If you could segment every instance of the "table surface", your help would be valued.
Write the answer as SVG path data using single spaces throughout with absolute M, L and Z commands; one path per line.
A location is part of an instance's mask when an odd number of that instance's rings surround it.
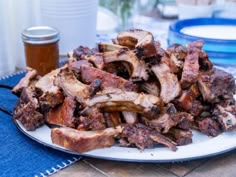
M 207 177 L 236 177 L 236 150 L 230 152 L 220 155 L 213 157 L 196 160 L 184 162 L 172 163 L 132 163 L 103 160 L 90 158 L 83 158 L 72 165 L 56 173 L 51 177 L 62 177 L 66 176 L 75 177 L 81 176 L 86 177 L 145 177 Z

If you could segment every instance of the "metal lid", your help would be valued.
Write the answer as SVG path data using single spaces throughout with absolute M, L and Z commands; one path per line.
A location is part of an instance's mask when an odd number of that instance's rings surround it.
M 32 27 L 25 29 L 22 33 L 22 38 L 24 42 L 32 44 L 44 44 L 51 43 L 55 42 L 59 40 L 59 32 L 55 29 L 51 27 L 47 26 L 34 26 L 36 27 Z

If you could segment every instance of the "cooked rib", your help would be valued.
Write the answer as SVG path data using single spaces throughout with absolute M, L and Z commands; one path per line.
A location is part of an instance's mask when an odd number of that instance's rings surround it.
M 117 37 L 118 44 L 120 45 L 129 47 L 131 49 L 135 49 L 136 51 L 137 56 L 141 57 L 139 58 L 145 57 L 143 58 L 151 57 L 156 55 L 156 48 L 153 36 L 150 32 L 138 29 L 134 29 L 132 30 L 131 30 L 119 33 Z
M 199 60 L 200 70 L 205 70 L 205 71 L 209 70 L 213 68 L 213 63 L 210 61 L 207 53 L 203 51 L 200 51 L 199 56 Z
M 191 109 L 192 111 L 194 105 L 193 105 L 195 100 L 199 95 L 200 97 L 200 92 L 197 85 L 195 84 L 193 85 L 188 89 L 190 90 L 183 90 L 181 96 L 176 100 L 176 104 L 179 109 L 186 111 L 191 112 Z
M 129 79 L 132 74 L 132 68 L 131 68 L 129 63 L 125 62 L 121 62 L 117 61 L 119 62 L 106 63 L 104 66 L 103 71 L 105 71 L 112 74 L 123 78 L 127 80 L 129 80 Z
M 77 60 L 73 61 L 69 61 L 68 64 L 68 68 L 71 70 L 75 71 L 76 73 L 80 73 L 81 71 L 81 66 L 83 66 L 83 65 L 92 67 L 93 66 L 89 61 L 85 60 Z
M 54 84 L 56 78 L 61 69 L 56 69 L 47 74 L 43 77 L 41 77 L 35 85 L 37 92 L 41 93 L 40 94 L 39 101 L 42 108 L 43 109 L 47 109 L 51 107 L 55 107 L 57 105 L 62 103 L 64 99 L 64 96 L 59 87 Z
M 121 145 L 125 146 L 125 145 L 127 146 L 134 145 L 140 149 L 142 150 L 146 148 L 150 148 L 154 146 L 154 141 L 150 138 L 150 134 L 152 130 L 152 129 L 139 123 L 138 124 L 130 125 L 132 124 L 127 124 L 123 125 L 123 130 L 121 133 L 121 139 L 122 137 L 123 141 L 126 141 L 126 143 Z
M 79 47 L 73 50 L 71 54 L 70 52 L 69 55 L 71 55 L 78 60 L 80 60 L 84 59 L 85 56 L 88 56 L 96 54 L 98 52 L 97 49 L 93 48 L 94 49 L 87 48 L 89 47 L 80 46 Z
M 219 106 L 221 105 L 216 105 L 215 109 L 213 113 L 215 120 L 217 120 L 220 124 L 223 130 L 226 131 L 235 131 L 236 129 L 236 106 L 235 104 L 233 105 L 229 105 L 225 107 Z
M 63 128 L 55 128 L 51 130 L 51 138 L 53 143 L 64 147 L 70 150 L 81 153 L 100 148 L 103 148 L 110 147 L 115 143 L 114 138 L 116 136 L 122 131 L 122 127 L 112 128 L 108 128 L 104 130 L 92 131 L 81 131 L 74 129 L 66 127 L 61 127 Z
M 195 120 L 198 130 L 203 133 L 209 136 L 213 136 L 214 137 L 220 134 L 223 131 L 221 131 L 219 123 L 214 119 L 209 117 L 207 117 L 203 119 L 199 119 Z
M 125 141 L 127 141 L 126 145 L 131 146 L 129 145 L 134 145 L 140 149 L 142 150 L 145 148 L 150 148 L 154 146 L 155 142 L 166 146 L 172 150 L 175 151 L 177 150 L 176 145 L 176 144 L 167 137 L 166 137 L 158 132 L 142 124 L 138 123 L 133 125 L 127 124 L 124 125 L 123 130 L 121 134 L 121 138 Z
M 33 87 L 30 86 L 28 87 L 23 88 L 20 98 L 15 108 L 14 109 L 13 119 L 19 120 L 26 130 L 31 131 L 32 131 L 44 124 L 44 118 L 42 114 L 40 113 L 40 109 L 38 101 L 36 97 L 35 96 L 35 91 Z
M 159 65 L 155 65 L 151 68 L 154 73 L 159 81 L 160 83 L 161 89 L 160 96 L 162 99 L 164 103 L 168 103 L 176 98 L 180 94 L 181 90 L 180 84 L 177 78 L 177 76 L 170 72 L 170 69 L 168 65 L 164 63 L 160 63 Z
M 158 132 L 167 133 L 172 126 L 176 125 L 176 124 L 169 114 L 166 113 L 162 115 L 157 118 L 156 118 L 152 120 L 148 120 L 148 119 L 143 117 L 142 120 L 143 120 L 145 125 L 147 125 L 147 126 L 157 130 Z
M 161 63 L 165 63 L 169 68 L 171 73 L 175 73 L 176 74 L 180 72 L 180 69 L 176 64 L 168 55 L 164 55 L 161 59 Z
M 188 52 L 187 56 L 186 56 L 183 68 L 183 70 L 181 78 L 181 84 L 182 88 L 188 88 L 192 84 L 196 83 L 197 80 L 199 75 L 199 52 L 193 49 L 194 50 L 188 51 Z
M 180 146 L 182 145 L 186 145 L 192 143 L 192 131 L 190 130 L 184 130 L 176 128 L 171 128 L 168 133 L 168 137 L 170 137 L 175 143 L 176 141 L 176 144 Z
M 146 80 L 148 79 L 147 69 L 144 61 L 143 60 L 139 60 L 132 51 L 127 49 L 128 48 L 123 48 L 115 51 L 107 52 L 103 53 L 104 64 L 105 63 L 120 62 L 125 62 L 129 63 L 130 66 L 132 71 L 131 78 L 131 79 L 135 81 Z
M 105 112 L 103 113 L 104 117 L 107 127 L 115 127 L 119 125 L 121 125 L 120 112 L 115 112 L 116 111 L 112 112 Z
M 173 44 L 173 45 L 169 47 L 166 51 L 169 55 L 172 59 L 172 57 L 175 58 L 174 61 L 176 60 L 176 63 L 180 63 L 179 64 L 179 65 L 177 64 L 177 66 L 182 67 L 182 65 L 181 61 L 185 61 L 184 60 L 187 55 L 187 48 L 180 44 Z
M 186 46 L 187 50 L 193 50 L 191 49 L 197 50 L 195 49 L 201 50 L 202 50 L 202 49 L 204 42 L 203 40 L 196 40 L 198 41 L 193 41 L 187 44 Z
M 154 119 L 150 120 L 149 120 L 144 117 L 142 117 L 144 124 L 162 133 L 168 133 L 169 130 L 173 127 L 178 125 L 178 127 L 182 127 L 186 129 L 187 129 L 190 127 L 192 120 L 193 122 L 193 118 L 190 114 L 183 112 L 177 112 L 173 104 L 169 104 L 165 113 Z
M 122 111 L 123 116 L 126 123 L 128 124 L 132 124 L 137 123 L 138 120 L 137 113 L 133 112 Z
M 122 111 L 137 112 L 150 119 L 154 118 L 159 115 L 162 109 L 162 102 L 160 98 L 153 95 L 152 95 L 141 93 L 132 92 L 124 91 L 116 89 L 108 89 L 110 90 L 105 90 L 87 101 L 86 104 L 88 107 L 92 107 L 96 106 L 105 111 L 111 112 L 112 111 Z
M 118 50 L 122 48 L 124 48 L 124 46 L 118 45 L 116 44 L 104 43 L 100 42 L 102 43 L 98 43 L 98 48 L 99 52 L 106 52 Z
M 47 123 L 55 125 L 65 126 L 73 128 L 76 128 L 77 121 L 75 117 L 74 116 L 74 112 L 76 107 L 76 103 L 75 102 L 72 98 L 68 97 L 67 96 L 64 100 L 63 104 L 55 108 L 50 109 L 49 112 L 45 114 L 45 119 Z
M 21 92 L 22 92 L 23 88 L 28 87 L 30 86 L 30 82 L 35 79 L 36 81 L 37 79 L 37 72 L 36 70 L 31 68 L 27 68 L 27 72 L 26 74 L 19 82 L 12 90 L 12 92 L 18 96 L 20 96 Z
M 156 132 L 152 134 L 151 133 L 150 137 L 153 141 L 166 146 L 173 151 L 176 151 L 177 149 L 176 145 L 177 145 L 176 143 L 166 136 L 163 135 L 158 132 Z
M 96 54 L 84 56 L 86 57 L 82 58 L 92 63 L 95 67 L 100 69 L 104 68 L 104 63 L 103 54 L 101 53 L 96 53 Z
M 83 66 L 81 68 L 81 79 L 84 83 L 89 84 L 90 84 L 96 80 L 100 80 L 102 89 L 105 88 L 118 88 L 123 90 L 132 91 L 136 90 L 136 85 L 131 82 L 120 77 L 101 70 L 93 67 Z
M 151 94 L 155 96 L 160 96 L 160 83 L 156 80 L 152 81 L 147 81 L 143 83 L 140 84 L 141 90 L 149 94 Z
M 91 49 L 87 47 L 86 47 L 81 46 L 69 53 L 69 58 L 70 56 L 71 60 L 77 59 L 75 60 L 87 60 L 87 61 L 92 63 L 92 64 L 98 68 L 102 69 L 104 65 L 102 54 L 100 53 L 95 49 Z
M 81 116 L 79 117 L 80 123 L 85 130 L 102 130 L 106 128 L 106 124 L 105 119 L 103 115 L 98 108 L 94 107 L 88 109 L 86 109 L 82 112 L 80 112 L 80 114 Z M 80 126 L 81 128 L 81 125 Z
M 187 50 L 189 51 L 193 50 L 197 52 L 198 52 L 199 56 L 199 61 L 200 69 L 203 70 L 207 71 L 208 70 L 212 69 L 213 65 L 213 64 L 209 59 L 207 53 L 202 50 L 202 49 L 204 42 L 205 41 L 199 40 L 198 41 L 194 41 L 187 44 Z
M 65 95 L 69 96 L 76 99 L 78 102 L 83 103 L 85 102 L 85 99 L 89 98 L 90 95 L 89 90 L 89 86 L 84 84 L 78 80 L 77 79 L 72 71 L 71 71 L 67 68 L 60 70 L 57 77 L 55 81 L 56 86 L 60 87 L 63 91 Z
M 199 77 L 198 82 L 199 89 L 203 97 L 204 101 L 215 103 L 219 102 L 223 99 L 227 99 L 232 98 L 235 93 L 236 88 L 235 83 L 234 77 L 230 74 L 226 72 L 216 68 L 212 68 L 214 69 L 205 72 L 201 72 Z

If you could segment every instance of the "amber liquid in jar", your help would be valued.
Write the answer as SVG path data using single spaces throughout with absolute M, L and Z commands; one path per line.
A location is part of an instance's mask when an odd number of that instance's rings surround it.
M 24 43 L 25 47 L 25 51 L 26 61 L 27 66 L 37 70 L 38 74 L 40 75 L 44 75 L 57 68 L 58 67 L 59 57 L 58 42 L 53 42 L 55 43 L 41 44 L 36 44 Z
M 22 33 L 22 38 L 24 43 L 25 51 L 26 62 L 27 66 L 36 70 L 37 70 L 38 74 L 43 76 L 44 75 L 57 68 L 58 67 L 59 59 L 59 51 L 58 47 L 59 37 L 59 32 L 54 28 L 47 26 L 35 26 L 25 29 Z

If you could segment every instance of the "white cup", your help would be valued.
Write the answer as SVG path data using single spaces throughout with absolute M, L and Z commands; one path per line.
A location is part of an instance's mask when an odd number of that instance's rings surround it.
M 194 5 L 182 4 L 178 4 L 178 15 L 179 19 L 187 19 L 191 18 L 208 17 L 212 17 L 214 9 L 214 5 Z
M 179 19 L 200 18 L 198 17 L 212 17 L 215 6 L 214 0 L 176 0 L 178 8 L 178 13 Z
M 60 33 L 59 49 L 61 55 L 65 55 L 65 54 L 81 45 L 91 47 L 95 47 L 96 37 L 96 21 L 98 4 L 98 0 L 86 0 L 88 1 L 80 0 L 41 0 L 41 15 L 42 25 L 52 26 L 58 29 Z

